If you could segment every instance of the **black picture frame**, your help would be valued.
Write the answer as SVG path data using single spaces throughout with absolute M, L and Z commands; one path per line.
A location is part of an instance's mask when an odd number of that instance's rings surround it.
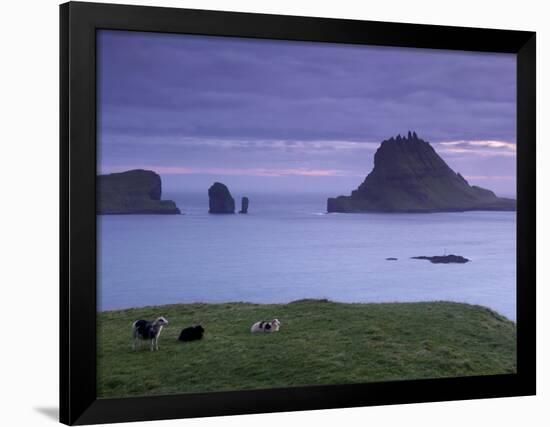
M 302 410 L 530 395 L 536 393 L 535 256 L 535 153 L 536 131 L 535 120 L 536 90 L 535 86 L 536 34 L 532 32 L 303 17 L 74 2 L 60 5 L 60 421 L 71 425 Z M 96 33 L 98 29 L 177 33 L 425 48 L 514 53 L 517 57 L 517 373 L 504 375 L 398 381 L 391 382 L 320 386 L 111 399 L 98 399 L 96 392 L 96 198 Z

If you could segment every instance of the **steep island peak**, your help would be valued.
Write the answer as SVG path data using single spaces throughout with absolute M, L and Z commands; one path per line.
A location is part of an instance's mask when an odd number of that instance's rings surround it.
M 492 191 L 476 186 L 471 186 L 461 174 L 453 171 L 437 153 L 430 143 L 418 137 L 417 133 L 408 131 L 407 136 L 398 135 L 382 141 L 374 156 L 374 168 L 356 190 L 352 191 L 351 196 L 342 196 L 327 199 L 327 212 L 334 212 L 431 212 L 485 210 L 497 210 L 514 211 L 516 206 L 515 200 L 497 197 Z

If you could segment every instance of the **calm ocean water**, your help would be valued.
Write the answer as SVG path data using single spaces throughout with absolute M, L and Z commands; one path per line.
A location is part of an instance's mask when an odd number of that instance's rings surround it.
M 324 214 L 326 196 L 250 196 L 250 213 L 246 215 L 209 215 L 207 211 L 208 199 L 203 196 L 166 194 L 165 198 L 173 198 L 187 215 L 169 216 L 156 215 L 98 216 L 98 310 L 104 310 L 172 303 L 246 301 L 260 303 L 282 303 L 304 298 L 324 298 L 344 302 L 391 302 L 445 300 L 482 304 L 515 321 L 515 212 L 483 212 L 416 214 Z M 418 255 L 440 255 L 446 252 L 465 256 L 472 261 L 466 264 L 435 265 L 427 261 L 409 259 Z M 385 261 L 386 257 L 396 257 L 399 261 Z

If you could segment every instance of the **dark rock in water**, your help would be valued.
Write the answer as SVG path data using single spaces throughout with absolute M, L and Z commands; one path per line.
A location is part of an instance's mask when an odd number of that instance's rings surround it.
M 161 178 L 157 173 L 147 170 L 132 170 L 123 172 L 97 176 L 97 214 L 181 214 L 181 212 L 173 201 L 169 200 L 161 200 Z
M 241 210 L 238 212 L 241 214 L 247 214 L 248 212 L 249 201 L 248 197 L 242 197 L 241 202 Z
M 433 263 L 438 264 L 445 263 L 443 264 L 454 263 L 461 263 L 461 264 L 469 262 L 469 259 L 465 258 L 461 256 L 455 255 L 449 254 L 451 255 L 435 256 L 420 256 L 412 257 L 412 259 L 419 259 L 428 260 Z
M 386 258 L 386 260 L 391 261 L 396 261 L 399 259 L 394 257 L 388 257 L 390 258 Z
M 209 203 L 209 213 L 214 214 L 235 214 L 235 202 L 228 189 L 223 183 L 216 182 L 208 189 Z
M 406 138 L 399 136 L 383 141 L 374 156 L 374 168 L 361 185 L 348 196 L 342 196 L 327 199 L 327 212 L 432 212 L 482 210 L 514 211 L 516 207 L 516 200 L 497 197 L 492 191 L 475 186 L 471 186 L 459 173 L 455 173 L 436 152 L 429 143 L 421 139 L 414 133 L 409 133 Z

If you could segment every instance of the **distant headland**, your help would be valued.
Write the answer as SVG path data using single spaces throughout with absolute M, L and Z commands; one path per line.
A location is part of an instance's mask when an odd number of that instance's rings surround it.
M 180 210 L 172 200 L 161 200 L 162 189 L 161 178 L 156 172 L 150 170 L 137 169 L 116 173 L 97 176 L 97 214 L 113 215 L 118 214 L 181 214 Z M 235 214 L 235 202 L 227 186 L 219 182 L 215 182 L 208 190 L 210 214 Z M 240 214 L 248 214 L 249 197 L 242 197 Z
M 161 200 L 161 177 L 156 173 L 149 170 L 136 169 L 123 172 L 97 176 L 97 214 L 181 214 L 180 210 L 172 200 Z
M 462 176 L 451 169 L 428 142 L 420 139 L 414 131 L 405 137 L 398 135 L 382 142 L 374 157 L 374 167 L 359 187 L 348 196 L 341 196 L 327 199 L 327 212 L 340 212 L 344 213 L 361 212 L 408 212 L 412 213 L 435 212 L 455 212 L 476 210 L 511 211 L 516 210 L 516 200 L 497 197 L 492 191 L 476 186 L 471 186 Z

